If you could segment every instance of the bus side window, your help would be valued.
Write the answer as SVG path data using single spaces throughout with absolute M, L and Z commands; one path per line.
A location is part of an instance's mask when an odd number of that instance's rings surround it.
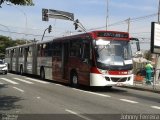
M 19 56 L 22 57 L 23 57 L 23 48 L 19 48 Z
M 53 56 L 58 56 L 58 57 L 62 55 L 62 46 L 61 42 L 56 42 L 52 44 L 53 48 L 50 50 L 53 51 Z M 51 52 L 51 54 L 52 54 L 52 53 Z
M 32 57 L 32 48 L 30 47 L 28 47 L 28 56 L 31 57 Z
M 78 41 L 71 41 L 70 44 L 70 56 L 79 57 L 81 57 L 81 50 L 82 52 L 81 48 L 82 50 L 80 41 L 76 40 Z
M 89 42 L 89 41 L 85 42 L 84 42 L 82 46 L 82 60 L 87 63 L 89 63 L 89 62 L 92 57 L 91 55 L 91 51 L 90 46 L 91 46 Z
M 13 49 L 13 57 L 16 57 L 16 49 Z
M 37 53 L 39 58 L 41 55 L 41 45 L 39 43 L 38 48 L 38 52 Z

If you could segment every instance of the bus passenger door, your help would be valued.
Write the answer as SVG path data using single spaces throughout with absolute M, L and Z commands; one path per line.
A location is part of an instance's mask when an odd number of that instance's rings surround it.
M 9 70 L 12 71 L 13 59 L 14 49 L 11 50 L 10 59 L 11 59 L 10 62 L 10 66 L 9 64 L 10 68 Z
M 86 41 L 83 41 L 81 51 L 82 52 L 81 55 L 81 63 L 79 67 L 79 75 L 80 73 L 79 78 L 79 83 L 85 85 L 89 85 L 90 83 L 90 68 L 91 64 L 90 66 L 91 62 L 91 56 L 90 58 L 91 54 L 91 47 L 90 49 L 91 45 L 90 42 L 88 40 L 84 40 Z
M 27 63 L 28 51 L 29 48 L 27 46 L 24 51 L 24 66 L 23 70 L 24 68 L 24 73 L 27 73 Z
M 68 72 L 67 74 L 68 70 L 69 72 L 67 64 L 68 62 L 68 58 L 69 52 L 68 54 L 69 50 L 68 48 L 69 44 L 68 42 L 65 43 L 63 43 L 62 48 L 62 77 L 63 79 L 67 79 L 67 76 Z

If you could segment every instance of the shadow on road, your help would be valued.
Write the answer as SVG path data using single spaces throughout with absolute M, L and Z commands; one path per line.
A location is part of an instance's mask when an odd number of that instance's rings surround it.
M 6 110 L 19 109 L 22 107 L 20 105 L 16 105 L 16 101 L 17 102 L 21 100 L 19 97 L 13 96 L 0 96 L 0 110 L 5 111 Z
M 16 102 L 21 101 L 19 100 L 23 100 L 21 98 L 14 96 L 10 96 L 2 95 L 1 93 L 1 89 L 7 88 L 7 85 L 0 85 L 0 111 L 4 111 L 2 112 L 14 109 L 19 109 L 22 107 L 20 105 L 16 105 Z
M 3 88 L 7 88 L 7 85 L 3 85 L 5 84 L 1 85 L 0 83 L 0 90 Z
M 124 90 L 113 87 L 93 87 L 89 86 L 91 87 L 87 86 L 79 86 L 77 89 L 88 91 L 93 92 L 98 92 L 102 93 L 100 92 L 105 93 L 103 92 L 108 93 L 124 93 L 128 91 L 126 90 Z

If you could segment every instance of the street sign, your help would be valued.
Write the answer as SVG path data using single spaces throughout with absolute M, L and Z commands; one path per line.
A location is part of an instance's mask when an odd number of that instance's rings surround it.
M 63 11 L 56 10 L 50 9 L 49 10 L 49 11 L 48 15 L 49 13 L 49 18 L 54 18 L 58 19 L 69 20 L 74 21 L 74 14 L 72 13 L 67 12 Z
M 156 53 L 160 54 L 160 24 L 155 22 L 152 22 L 151 25 L 151 51 L 152 53 Z
M 48 9 L 44 9 L 43 7 L 42 12 L 42 21 L 49 21 Z

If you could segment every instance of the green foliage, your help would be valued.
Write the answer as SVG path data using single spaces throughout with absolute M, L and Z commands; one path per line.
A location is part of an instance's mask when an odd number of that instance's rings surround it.
M 23 44 L 27 43 L 23 40 L 13 40 L 8 37 L 2 36 L 0 36 L 0 58 L 4 58 L 5 54 L 5 49 L 8 47 L 10 47 Z
M 144 58 L 146 58 L 146 59 L 151 61 L 152 60 L 152 56 L 151 51 L 147 50 L 144 52 Z
M 16 5 L 34 5 L 32 1 L 33 0 L 10 0 L 10 2 Z
M 19 5 L 30 6 L 34 5 L 32 0 L 0 0 L 0 4 L 4 3 L 4 1 L 6 1 L 16 5 Z

